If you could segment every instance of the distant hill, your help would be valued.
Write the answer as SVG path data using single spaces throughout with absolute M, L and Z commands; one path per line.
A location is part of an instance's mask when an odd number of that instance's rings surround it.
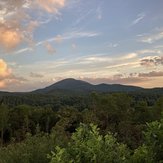
M 39 93 L 53 93 L 53 92 L 61 90 L 79 92 L 88 92 L 92 91 L 103 92 L 125 92 L 140 91 L 144 90 L 144 88 L 133 86 L 124 85 L 116 84 L 104 84 L 94 85 L 84 81 L 80 80 L 73 79 L 71 78 L 67 78 L 69 79 L 65 79 L 58 82 L 45 88 L 36 90 L 32 92 Z
M 162 95 L 163 97 L 163 88 L 144 89 L 144 88 L 134 86 L 115 84 L 102 84 L 94 85 L 84 81 L 72 79 L 73 78 L 69 78 L 58 82 L 51 85 L 45 88 L 36 90 L 31 92 L 1 92 L 0 90 L 0 104 L 3 103 L 8 105 L 12 107 L 24 104 L 35 106 L 50 106 L 53 108 L 59 108 L 59 106 L 63 104 L 66 105 L 76 105 L 78 106 L 80 100 L 86 101 L 88 102 L 90 97 L 90 93 L 92 92 L 103 93 L 126 93 L 130 96 L 137 101 L 146 100 L 151 107 Z M 87 107 L 87 104 L 85 104 L 85 107 Z
M 153 93 L 159 94 L 163 94 L 163 88 L 155 88 L 147 89 L 135 86 L 126 85 L 116 84 L 104 84 L 104 83 L 96 85 L 91 84 L 85 81 L 73 79 L 74 78 L 68 78 L 55 83 L 47 87 L 40 89 L 35 90 L 31 92 L 12 92 L 14 93 L 6 92 L 1 92 L 0 90 L 0 96 L 5 96 L 9 95 L 20 96 L 24 94 L 36 94 L 40 93 L 41 94 L 45 94 L 66 95 L 76 95 L 84 93 L 89 93 L 93 91 L 98 92 L 110 93 L 118 92 L 133 93 L 131 92 L 144 93 L 148 93 L 155 94 Z

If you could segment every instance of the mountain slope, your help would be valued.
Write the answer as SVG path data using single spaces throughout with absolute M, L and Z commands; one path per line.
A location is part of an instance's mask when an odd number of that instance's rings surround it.
M 129 86 L 125 85 L 115 84 L 110 85 L 108 84 L 104 84 L 94 85 L 84 81 L 72 79 L 73 78 L 67 78 L 69 79 L 65 79 L 54 84 L 45 88 L 36 90 L 33 92 L 38 93 L 50 93 L 54 92 L 58 90 L 65 90 L 69 91 L 86 92 L 95 91 L 102 92 L 127 92 L 143 90 L 143 88 L 134 86 Z

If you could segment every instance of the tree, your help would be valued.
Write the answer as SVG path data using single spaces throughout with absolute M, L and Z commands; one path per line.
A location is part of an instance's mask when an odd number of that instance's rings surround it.
M 161 160 L 163 163 L 163 117 L 160 121 L 156 121 L 149 123 L 147 123 L 147 129 L 145 133 L 144 131 L 145 139 L 145 143 L 147 146 L 151 154 L 156 162 L 159 162 Z
M 29 133 L 25 140 L 19 143 L 14 143 L 0 149 L 0 163 L 49 163 L 50 159 L 47 158 L 47 154 L 50 153 L 55 145 L 55 138 L 51 135 L 40 133 L 32 137 Z
M 76 163 L 96 163 L 103 162 L 101 163 L 116 162 L 121 163 L 126 162 L 129 157 L 129 151 L 125 145 L 123 144 L 119 144 L 114 136 L 110 133 L 104 136 L 103 136 L 99 134 L 99 130 L 96 125 L 90 124 L 92 125 L 87 125 L 81 124 L 80 126 L 72 136 L 71 138 L 71 142 L 67 144 L 66 148 L 62 148 L 57 146 L 51 156 L 49 156 L 51 159 L 51 163 L 69 163 L 67 162 Z
M 145 132 L 144 133 L 144 144 L 134 151 L 134 153 L 132 157 L 131 158 L 132 162 L 137 163 L 157 163 L 162 163 L 163 161 L 163 126 L 163 118 L 159 121 L 154 121 L 150 123 L 147 123 L 147 128 Z
M 8 118 L 9 111 L 7 107 L 7 106 L 2 104 L 0 107 L 0 125 L 1 139 L 1 147 L 3 144 L 3 140 L 4 138 L 3 139 L 4 131 L 5 130 L 7 126 Z

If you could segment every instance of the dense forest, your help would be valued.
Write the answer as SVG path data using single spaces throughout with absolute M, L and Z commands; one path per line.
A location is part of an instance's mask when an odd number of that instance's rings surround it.
M 55 163 L 64 163 L 68 162 L 77 163 L 86 163 L 95 162 L 100 163 L 117 162 L 150 163 L 163 162 L 163 106 L 163 96 L 155 94 L 121 93 L 99 93 L 93 92 L 85 95 L 71 95 L 59 96 L 38 94 L 4 95 L 0 97 L 1 102 L 0 109 L 0 141 L 1 145 L 0 152 L 0 163 L 44 163 L 48 162 Z

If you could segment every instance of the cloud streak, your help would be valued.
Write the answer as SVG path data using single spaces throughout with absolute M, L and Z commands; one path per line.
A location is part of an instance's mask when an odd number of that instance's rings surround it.
M 139 73 L 138 76 L 141 77 L 151 77 L 149 78 L 156 77 L 163 77 L 163 71 L 150 71 L 152 72 L 144 73 Z
M 144 14 L 146 13 L 142 13 L 138 14 L 136 19 L 133 21 L 131 25 L 132 25 L 132 26 L 137 24 L 144 19 L 146 15 Z
M 94 77 L 90 78 L 92 77 L 89 78 L 85 77 L 78 78 L 86 81 L 87 81 L 94 84 L 106 83 L 109 84 L 126 84 L 124 85 L 130 84 L 128 85 L 133 84 L 137 84 L 142 83 L 148 79 L 143 78 L 133 77 L 128 76 L 130 77 L 126 77 L 121 74 L 117 75 L 114 75 L 116 76 L 102 78 Z

